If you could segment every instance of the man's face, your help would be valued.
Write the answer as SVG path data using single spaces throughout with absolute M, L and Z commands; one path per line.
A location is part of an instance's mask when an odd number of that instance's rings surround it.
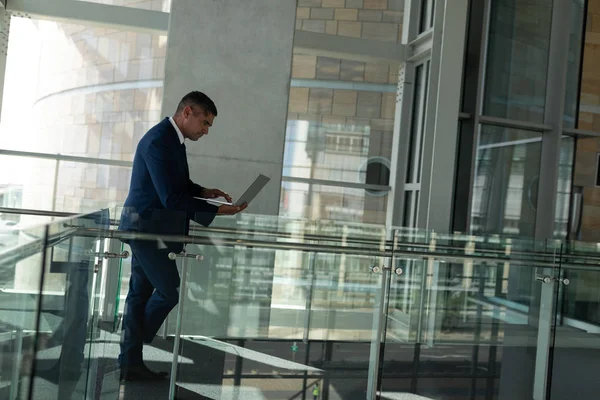
M 213 123 L 215 116 L 211 113 L 205 112 L 198 107 L 188 106 L 183 111 L 183 125 L 182 134 L 187 138 L 193 141 L 195 141 L 208 134 L 209 130 Z

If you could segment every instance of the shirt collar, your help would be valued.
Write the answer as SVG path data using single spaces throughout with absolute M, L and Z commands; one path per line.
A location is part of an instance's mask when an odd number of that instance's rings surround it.
M 183 144 L 184 142 L 184 137 L 182 133 L 172 117 L 169 117 L 169 120 L 175 129 L 179 138 L 180 143 Z

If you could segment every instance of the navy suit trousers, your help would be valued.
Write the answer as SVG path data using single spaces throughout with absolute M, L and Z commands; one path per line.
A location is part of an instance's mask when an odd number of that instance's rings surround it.
M 132 240 L 129 244 L 132 252 L 132 270 L 129 291 L 126 299 L 123 322 L 123 337 L 121 343 L 121 354 L 118 359 L 121 366 L 130 366 L 142 364 L 142 353 L 143 343 L 150 343 L 171 310 L 177 305 L 179 296 L 180 279 L 175 260 L 168 260 L 168 252 L 173 251 L 178 252 L 182 249 L 160 248 L 157 241 Z

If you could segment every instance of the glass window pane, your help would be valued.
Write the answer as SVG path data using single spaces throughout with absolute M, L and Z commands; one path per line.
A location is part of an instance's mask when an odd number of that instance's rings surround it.
M 419 150 L 421 145 L 421 136 L 423 128 L 422 122 L 424 121 L 423 100 L 425 96 L 426 88 L 427 71 L 425 71 L 426 66 L 423 64 L 416 67 L 415 74 L 415 84 L 413 100 L 413 106 L 409 142 L 409 148 L 407 164 L 406 183 L 414 183 L 418 182 L 418 178 L 415 177 L 415 169 L 419 168 L 420 158 Z
M 422 33 L 429 29 L 432 25 L 431 20 L 432 22 L 432 11 L 431 7 L 433 6 L 434 0 L 421 0 L 421 7 L 420 11 L 421 13 L 421 17 L 419 23 L 419 33 Z
M 131 161 L 139 138 L 161 118 L 162 92 L 166 46 L 166 36 L 122 31 L 49 21 L 12 17 L 9 46 L 0 134 L 0 148 L 33 152 L 54 153 Z M 23 121 L 28 121 L 27 135 L 17 135 L 22 129 Z
M 534 232 L 541 153 L 541 133 L 493 126 L 481 126 L 477 151 L 476 167 L 473 190 L 471 218 L 471 232 L 475 234 L 501 234 L 511 236 L 533 236 Z
M 3 202 L 2 206 L 27 209 L 46 210 L 52 210 L 53 206 L 53 200 L 56 162 L 52 160 L 35 158 L 0 155 L 0 186 L 9 188 L 10 195 L 2 196 Z
M 535 122 L 542 122 L 544 115 L 552 4 L 552 0 L 496 0 L 492 2 L 486 77 L 486 87 L 484 99 L 484 115 Z
M 557 193 L 555 219 L 554 237 L 558 239 L 566 239 L 569 229 L 569 223 L 570 205 L 572 189 L 572 180 L 575 145 L 575 138 L 564 136 L 561 141 L 561 145 L 557 186 Z
M 581 84 L 579 98 L 578 123 L 577 125 L 579 129 L 593 131 L 600 131 L 600 79 L 597 61 L 597 56 L 600 52 L 600 45 L 595 38 L 600 32 L 600 25 L 592 22 L 600 20 L 600 10 L 596 7 L 591 5 L 587 7 L 586 21 L 586 30 L 583 42 L 583 49 L 582 66 L 574 73 L 581 74 Z M 580 37 L 580 48 L 582 43 Z M 571 72 L 569 78 L 572 79 Z
M 567 81 L 566 86 L 564 123 L 564 128 L 574 128 L 577 121 L 577 113 L 581 67 L 581 60 L 583 33 L 583 29 L 585 18 L 584 13 L 585 5 L 583 0 L 572 0 L 572 5 L 571 30 L 569 38 L 569 50 L 567 55 L 568 61 Z M 586 99 L 582 96 L 581 100 L 583 104 Z M 592 27 L 588 26 L 588 30 Z M 600 97 L 595 93 L 596 97 Z
M 282 190 L 280 204 L 280 215 L 295 218 L 301 218 L 361 222 L 379 224 L 384 224 L 386 215 L 388 197 L 387 193 L 374 195 L 364 189 L 333 186 L 284 181 L 282 185 Z
M 600 209 L 598 201 L 600 189 L 596 184 L 597 173 L 599 166 L 598 156 L 600 153 L 600 140 L 593 138 L 579 138 L 576 143 L 576 156 L 574 164 L 573 184 L 576 190 L 576 194 L 572 205 L 573 209 L 574 224 L 571 238 L 584 241 L 593 242 L 600 242 L 600 230 L 597 228 L 600 220 Z
M 413 202 L 412 204 L 413 196 L 414 191 L 406 191 L 405 194 L 404 205 L 403 226 L 406 227 L 413 227 Z
M 334 219 L 382 223 L 385 219 L 385 207 L 381 201 L 387 198 L 387 190 L 344 188 L 347 184 L 371 184 L 388 187 L 399 66 L 380 63 L 338 59 L 325 57 L 295 54 L 292 63 L 292 76 L 282 174 L 284 178 L 280 215 L 300 217 Z M 363 17 L 373 14 L 383 14 L 380 10 L 361 10 L 362 4 L 362 0 L 347 8 L 334 9 L 342 14 L 356 8 Z M 299 17 L 309 18 L 304 14 L 307 8 L 300 6 L 298 12 Z M 303 183 L 286 181 L 286 177 L 303 179 Z M 308 15 L 315 19 L 311 11 L 326 12 L 325 8 L 321 10 L 313 7 Z M 388 18 L 394 18 L 399 11 L 390 11 Z M 341 186 L 329 185 L 329 181 L 339 182 Z M 306 180 L 320 182 L 316 184 L 306 183 Z
M 420 125 L 419 142 L 418 152 L 415 156 L 415 162 L 414 168 L 416 171 L 417 176 L 415 181 L 420 184 L 420 180 L 422 171 L 422 163 L 423 147 L 425 135 L 426 126 L 427 106 L 429 83 L 429 79 L 430 67 L 431 62 L 427 61 L 424 75 L 423 79 L 424 79 L 422 99 L 422 103 L 421 108 L 422 112 L 420 116 L 421 121 Z
M 407 163 L 407 168 L 406 183 L 419 183 L 421 172 L 421 159 L 424 136 L 426 112 L 426 103 L 428 86 L 430 62 L 426 62 L 428 63 L 417 66 L 415 73 L 415 84 L 411 126 L 410 130 L 409 147 L 409 151 Z
M 428 6 L 430 2 L 430 0 L 421 0 L 420 11 L 420 16 L 419 33 L 421 33 L 425 31 L 429 28 L 429 8 Z
M 391 157 L 391 146 L 393 131 L 393 126 L 391 122 L 385 126 L 386 130 L 378 131 L 372 128 L 383 128 L 370 120 L 357 118 L 353 120 L 348 119 L 345 124 L 321 123 L 304 120 L 288 120 L 284 156 L 283 176 L 355 183 L 368 183 L 387 185 L 389 181 L 389 172 L 386 183 L 385 171 L 381 169 L 377 170 L 373 167 L 388 165 Z
M 104 165 L 60 161 L 56 187 L 54 210 L 59 211 L 83 213 L 123 204 L 128 193 L 131 171 L 130 167 Z

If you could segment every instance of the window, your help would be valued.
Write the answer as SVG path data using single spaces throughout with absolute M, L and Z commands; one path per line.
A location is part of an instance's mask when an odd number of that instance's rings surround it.
M 542 123 L 544 116 L 547 73 L 550 39 L 550 29 L 552 9 L 552 0 L 515 1 L 511 0 L 492 0 L 488 52 L 483 113 L 488 116 Z
M 541 153 L 541 133 L 491 126 L 481 126 L 478 141 L 476 167 L 474 178 L 471 219 L 471 232 L 475 234 L 500 234 L 514 236 L 533 237 L 535 232 L 536 213 Z
M 13 17 L 11 23 L 2 115 L 0 127 L 0 149 L 57 155 L 54 160 L 35 157 L 17 157 L 22 167 L 0 177 L 0 184 L 20 185 L 22 189 L 22 206 L 27 208 L 74 212 L 85 212 L 123 202 L 128 190 L 130 167 L 137 142 L 146 131 L 161 119 L 162 91 L 167 36 L 122 31 L 42 20 Z M 2 163 L 9 163 L 17 158 L 2 156 Z M 23 121 L 28 121 L 27 132 L 23 134 L 14 134 L 23 131 Z

